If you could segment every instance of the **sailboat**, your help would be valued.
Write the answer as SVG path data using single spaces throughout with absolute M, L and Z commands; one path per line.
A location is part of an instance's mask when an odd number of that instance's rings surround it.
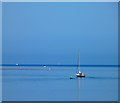
M 79 54 L 79 64 L 78 69 L 79 67 L 79 73 L 76 73 L 76 76 L 79 77 L 85 77 L 85 73 L 84 75 L 81 71 L 80 73 L 80 52 Z

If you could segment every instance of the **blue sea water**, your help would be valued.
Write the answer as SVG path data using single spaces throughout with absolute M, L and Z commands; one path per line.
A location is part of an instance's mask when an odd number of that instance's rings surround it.
M 2 97 L 3 101 L 117 101 L 118 99 L 118 68 L 116 67 L 81 67 L 81 71 L 87 76 L 84 78 L 77 78 L 75 74 L 77 70 L 76 67 L 69 66 L 63 67 L 57 67 L 53 66 L 49 67 L 37 66 L 3 66 L 2 75 Z M 70 76 L 74 77 L 72 78 L 74 79 L 70 79 Z

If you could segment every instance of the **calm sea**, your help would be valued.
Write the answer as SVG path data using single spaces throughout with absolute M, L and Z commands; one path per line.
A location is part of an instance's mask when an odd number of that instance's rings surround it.
M 77 78 L 75 74 L 77 70 L 76 67 L 72 67 L 68 66 L 64 67 L 57 67 L 53 66 L 48 67 L 36 66 L 3 66 L 2 77 L 2 81 L 3 79 L 2 85 L 3 101 L 117 101 L 118 99 L 118 68 L 116 67 L 81 67 L 81 71 L 87 76 L 84 78 Z M 69 79 L 70 77 L 72 75 L 73 79 Z

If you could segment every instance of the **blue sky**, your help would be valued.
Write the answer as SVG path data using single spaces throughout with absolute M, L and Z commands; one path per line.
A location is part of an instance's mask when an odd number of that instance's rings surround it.
M 2 19 L 3 19 L 2 23 L 2 39 L 3 59 L 3 63 L 7 63 L 7 64 L 11 63 L 38 64 L 76 64 L 78 60 L 78 53 L 80 50 L 80 56 L 81 64 L 86 65 L 116 65 L 118 62 L 118 6 L 117 2 L 101 2 L 103 3 L 98 2 L 94 3 L 84 2 L 50 2 L 44 3 L 46 2 L 32 3 L 34 2 L 28 3 L 14 3 L 16 2 L 6 3 L 4 1 L 2 12 L 3 10 Z

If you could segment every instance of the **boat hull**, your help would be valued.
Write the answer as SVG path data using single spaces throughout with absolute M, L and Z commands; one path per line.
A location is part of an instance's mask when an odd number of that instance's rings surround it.
M 85 77 L 85 75 L 76 74 L 77 77 Z
M 79 75 L 75 75 L 78 77 L 85 77 L 85 75 L 81 76 Z

